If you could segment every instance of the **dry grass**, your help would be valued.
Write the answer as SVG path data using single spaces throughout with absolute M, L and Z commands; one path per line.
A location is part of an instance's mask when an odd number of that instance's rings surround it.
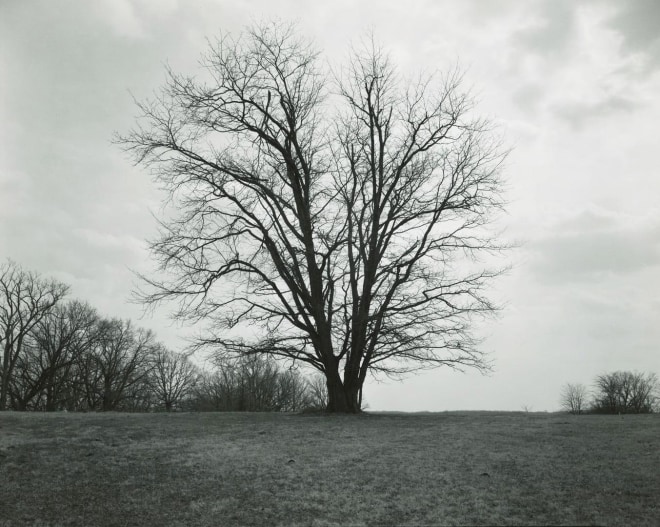
M 244 525 L 646 525 L 660 525 L 660 416 L 569 416 L 545 414 L 471 413 L 385 414 L 354 416 L 309 416 L 266 414 L 0 414 L 0 526 L 74 526 L 182 525 L 189 526 Z

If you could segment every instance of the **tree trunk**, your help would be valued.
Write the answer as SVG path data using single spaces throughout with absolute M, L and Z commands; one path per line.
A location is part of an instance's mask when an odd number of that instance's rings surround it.
M 14 409 L 17 411 L 26 411 L 27 409 L 27 401 L 23 399 L 17 399 L 14 403 Z
M 361 412 L 359 397 L 360 388 L 352 383 L 343 383 L 338 372 L 328 372 L 326 379 L 328 394 L 328 401 L 327 412 L 332 413 L 350 413 L 354 414 Z
M 103 392 L 101 409 L 104 412 L 113 410 L 115 405 L 115 400 L 114 393 L 111 389 L 107 383 Z
M 0 370 L 0 411 L 5 410 L 7 407 L 8 392 L 11 373 L 10 367 L 11 363 L 10 361 L 11 357 L 11 348 L 8 341 L 4 347 L 1 367 Z M 10 337 L 4 336 L 7 340 Z
M 48 412 L 52 412 L 56 410 L 56 400 L 54 392 L 52 385 L 53 381 L 51 378 L 48 385 L 46 389 L 46 397 L 45 410 Z

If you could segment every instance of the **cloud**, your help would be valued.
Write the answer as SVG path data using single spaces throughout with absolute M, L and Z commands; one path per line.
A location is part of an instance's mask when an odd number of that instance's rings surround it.
M 531 269 L 537 280 L 543 284 L 566 285 L 572 288 L 576 283 L 620 280 L 626 275 L 637 273 L 647 268 L 660 266 L 660 217 L 650 218 L 646 217 L 635 218 L 599 211 L 585 210 L 574 216 L 552 226 L 545 235 L 528 244 L 527 248 L 531 253 Z
M 136 11 L 136 2 L 129 0 L 101 0 L 94 3 L 92 8 L 102 23 L 107 24 L 118 37 L 127 38 L 135 38 L 139 39 L 147 37 L 147 31 L 143 22 Z
M 136 256 L 142 253 L 144 249 L 144 242 L 134 236 L 129 235 L 119 236 L 110 233 L 88 228 L 75 228 L 72 234 L 82 242 L 97 251 L 101 253 L 103 258 L 109 256 L 102 254 L 104 252 L 111 254 L 117 251 L 128 252 L 133 252 Z M 119 257 L 120 261 L 123 258 Z
M 530 7 L 535 10 L 530 12 L 530 24 L 519 30 L 513 37 L 514 42 L 535 53 L 547 57 L 558 57 L 575 45 L 578 27 L 577 23 L 575 3 L 568 0 L 544 0 L 540 2 L 530 2 Z
M 566 121 L 572 126 L 579 129 L 595 120 L 605 120 L 618 114 L 623 115 L 628 115 L 641 107 L 641 102 L 625 95 L 611 95 L 596 101 L 585 99 L 566 100 L 556 103 L 550 107 L 554 114 Z
M 622 36 L 625 50 L 629 53 L 637 53 L 644 56 L 648 66 L 652 68 L 660 68 L 660 3 L 656 0 L 636 0 L 631 2 L 613 2 L 617 12 L 609 19 L 608 25 Z
M 524 7 L 515 19 L 515 24 L 508 33 L 507 47 L 509 51 L 507 61 L 508 76 L 516 80 L 511 86 L 514 94 L 513 101 L 525 113 L 536 113 L 545 109 L 549 93 L 558 93 L 554 86 L 561 87 L 558 77 L 574 59 L 574 50 L 579 46 L 581 26 L 575 4 L 564 0 L 557 1 L 542 0 L 524 3 Z
M 660 49 L 655 49 L 656 44 L 660 45 L 658 35 L 651 31 L 642 31 L 643 37 L 635 37 L 635 23 L 646 24 L 645 17 L 657 20 L 657 9 L 638 2 L 610 4 L 600 1 L 578 3 L 566 1 L 543 0 L 538 2 L 526 2 L 525 16 L 520 18 L 518 27 L 512 31 L 509 40 L 511 48 L 509 64 L 511 74 L 517 81 L 513 88 L 515 101 L 521 111 L 567 122 L 571 127 L 580 128 L 605 116 L 628 113 L 653 103 L 652 89 L 646 76 L 639 76 L 642 61 L 639 57 L 645 53 L 660 57 Z M 641 39 L 635 52 L 626 38 Z M 624 4 L 636 7 L 616 9 Z M 653 27 L 660 27 L 660 19 Z

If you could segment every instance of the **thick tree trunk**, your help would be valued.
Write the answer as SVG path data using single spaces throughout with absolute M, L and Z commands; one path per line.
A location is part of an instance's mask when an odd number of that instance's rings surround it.
M 46 390 L 46 404 L 45 408 L 47 412 L 52 412 L 57 410 L 56 402 L 56 398 L 52 384 L 53 381 L 51 380 Z
M 111 390 L 107 385 L 102 397 L 102 401 L 101 410 L 104 412 L 113 410 L 115 405 L 114 394 Z
M 329 373 L 326 378 L 328 393 L 328 401 L 327 412 L 332 413 L 359 413 L 361 410 L 359 396 L 360 388 L 352 383 L 343 383 L 337 371 L 331 374 Z

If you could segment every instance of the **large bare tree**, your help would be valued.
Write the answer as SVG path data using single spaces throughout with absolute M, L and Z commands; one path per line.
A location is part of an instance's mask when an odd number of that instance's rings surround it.
M 150 304 L 173 298 L 179 301 L 178 317 L 209 321 L 209 331 L 198 344 L 214 346 L 223 355 L 267 354 L 304 362 L 323 372 L 328 386 L 328 411 L 359 412 L 362 388 L 368 372 L 396 374 L 431 366 L 487 368 L 487 362 L 470 330 L 472 316 L 494 310 L 482 290 L 497 273 L 478 264 L 477 255 L 498 248 L 487 227 L 500 202 L 500 168 L 504 155 L 487 122 L 474 116 L 470 98 L 460 90 L 461 75 L 431 76 L 409 83 L 403 82 L 385 54 L 373 44 L 354 54 L 346 67 L 332 76 L 309 43 L 297 37 L 295 27 L 272 24 L 249 29 L 239 39 L 224 38 L 212 45 L 203 60 L 207 78 L 189 78 L 170 71 L 167 84 L 154 100 L 139 105 L 144 114 L 139 127 L 120 140 L 141 164 L 152 167 L 158 181 L 168 190 L 176 213 L 162 222 L 161 237 L 151 244 L 163 273 L 146 279 L 150 285 L 143 298 Z
M 157 347 L 153 332 L 134 327 L 129 320 L 115 319 L 100 319 L 97 325 L 97 334 L 92 347 L 85 355 L 80 364 L 82 376 L 85 384 L 87 407 L 106 411 L 110 411 L 141 406 L 140 402 L 149 390 L 149 377 L 154 365 L 153 357 Z
M 191 394 L 200 380 L 201 374 L 193 363 L 185 355 L 173 352 L 161 346 L 157 346 L 153 358 L 153 368 L 151 374 L 152 389 L 155 393 L 157 400 L 168 412 L 180 406 L 183 400 Z
M 592 410 L 599 413 L 652 413 L 658 409 L 657 404 L 660 397 L 660 386 L 657 375 L 653 373 L 645 373 L 626 371 L 615 372 L 598 375 L 594 383 L 595 392 Z
M 24 347 L 25 342 L 33 329 L 67 293 L 69 287 L 57 281 L 43 278 L 39 274 L 25 270 L 16 263 L 9 260 L 0 265 L 0 345 L 2 349 L 0 368 L 0 410 L 5 410 L 7 406 L 7 399 L 13 374 Z
M 97 336 L 98 313 L 88 304 L 76 300 L 55 305 L 36 325 L 30 333 L 24 352 L 19 357 L 10 388 L 13 405 L 16 409 L 39 408 L 49 412 L 68 405 L 68 398 L 77 365 L 88 350 L 92 347 Z

